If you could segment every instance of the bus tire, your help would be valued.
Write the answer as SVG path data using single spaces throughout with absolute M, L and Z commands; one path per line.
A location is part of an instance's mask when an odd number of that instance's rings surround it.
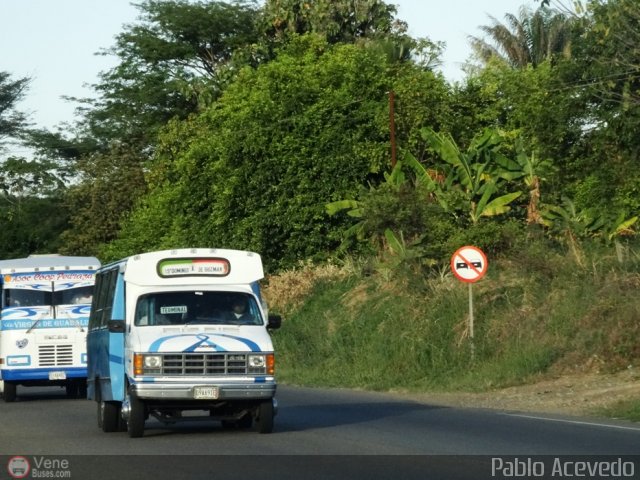
M 120 414 L 119 402 L 112 402 L 100 401 L 98 404 L 98 423 L 104 432 L 114 432 L 118 430 L 118 426 Z
M 4 390 L 3 395 L 4 401 L 8 403 L 13 402 L 16 400 L 17 394 L 17 386 L 14 382 L 5 381 L 4 384 Z
M 256 410 L 256 417 L 255 421 L 256 429 L 260 434 L 270 433 L 273 431 L 274 423 L 274 414 L 275 416 L 274 408 L 272 400 L 268 400 L 260 403 Z
M 129 401 L 130 409 L 129 416 L 127 420 L 127 430 L 129 437 L 133 438 L 142 437 L 144 432 L 145 416 L 145 407 L 144 402 L 137 398 L 130 395 L 128 399 Z

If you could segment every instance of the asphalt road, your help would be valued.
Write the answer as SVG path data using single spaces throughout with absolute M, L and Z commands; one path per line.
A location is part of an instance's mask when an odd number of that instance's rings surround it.
M 251 430 L 226 430 L 217 422 L 190 422 L 167 427 L 153 420 L 148 421 L 144 437 L 132 439 L 125 433 L 103 433 L 97 426 L 94 401 L 65 399 L 63 388 L 18 388 L 19 400 L 13 403 L 0 403 L 0 462 L 4 464 L 14 456 L 24 456 L 35 470 L 43 471 L 43 460 L 52 460 L 60 478 L 60 461 L 71 461 L 70 478 L 242 478 L 257 476 L 264 478 L 468 478 L 512 478 L 504 468 L 528 467 L 533 479 L 537 461 L 549 463 L 560 457 L 571 459 L 580 458 L 634 463 L 634 478 L 640 478 L 640 424 L 635 423 L 476 409 L 461 409 L 418 403 L 393 395 L 357 391 L 281 387 L 278 392 L 279 409 L 273 434 L 259 434 Z M 0 479 L 4 477 L 6 469 L 0 464 Z M 550 473 L 550 464 L 544 473 Z

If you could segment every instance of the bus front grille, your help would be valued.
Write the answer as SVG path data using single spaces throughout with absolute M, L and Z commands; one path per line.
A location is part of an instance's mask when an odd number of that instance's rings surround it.
M 38 348 L 38 362 L 39 366 L 46 367 L 69 366 L 73 364 L 73 350 L 72 345 L 40 345 Z
M 247 354 L 223 353 L 199 354 L 188 353 L 186 354 L 163 354 L 162 371 L 156 373 L 161 373 L 167 375 L 224 375 L 247 374 Z

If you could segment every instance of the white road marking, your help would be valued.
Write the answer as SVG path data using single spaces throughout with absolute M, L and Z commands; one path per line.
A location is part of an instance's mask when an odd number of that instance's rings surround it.
M 607 428 L 613 428 L 618 429 L 635 431 L 640 432 L 640 427 L 632 427 L 615 425 L 574 420 L 560 419 L 538 416 L 529 415 L 521 414 L 503 413 L 503 415 L 532 419 L 574 424 L 592 426 Z

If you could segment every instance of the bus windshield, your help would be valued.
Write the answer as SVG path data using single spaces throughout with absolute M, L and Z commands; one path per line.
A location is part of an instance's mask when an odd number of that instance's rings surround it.
M 263 323 L 258 306 L 253 296 L 244 293 L 236 292 L 204 291 L 181 291 L 177 292 L 161 292 L 141 296 L 138 300 L 134 322 L 136 326 L 175 325 L 208 324 L 249 325 L 262 325 Z
M 85 286 L 76 288 L 54 291 L 54 301 L 55 305 L 64 305 L 91 304 L 93 291 L 93 286 Z
M 32 289 L 4 289 L 4 301 L 3 308 L 10 307 L 28 307 L 41 306 L 91 304 L 93 288 L 93 286 L 85 286 L 51 292 Z
M 22 307 L 45 306 L 50 306 L 52 297 L 51 292 L 27 289 L 4 289 L 4 302 L 3 307 Z

